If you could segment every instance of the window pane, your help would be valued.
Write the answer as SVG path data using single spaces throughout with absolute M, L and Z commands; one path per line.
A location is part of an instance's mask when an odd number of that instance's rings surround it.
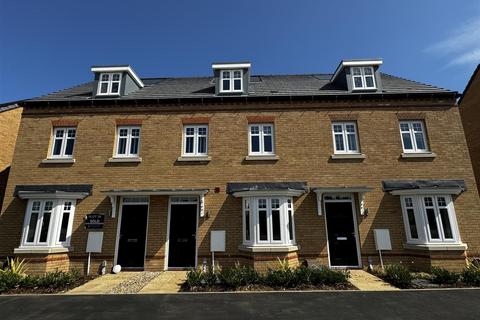
M 109 79 L 109 74 L 102 74 L 102 78 L 101 81 L 108 81 Z
M 132 136 L 137 137 L 141 136 L 140 135 L 140 129 L 136 128 L 132 129 Z
M 206 135 L 207 133 L 207 128 L 205 127 L 199 127 L 198 130 L 198 135 Z
M 413 123 L 412 124 L 413 130 L 418 132 L 422 132 L 423 130 L 422 131 L 422 126 L 420 122 L 415 122 Z
M 367 67 L 369 68 L 364 68 L 364 74 L 367 75 L 373 75 L 373 71 L 372 68 L 371 68 Z
M 35 232 L 37 224 L 38 218 L 38 212 L 32 212 L 31 215 L 28 228 L 27 240 L 25 241 L 29 242 L 33 242 L 34 240 Z
M 186 135 L 194 135 L 195 129 L 194 127 L 187 127 L 186 130 Z
M 62 140 L 63 139 L 55 139 L 54 143 L 53 154 L 54 155 L 59 155 L 61 154 Z
M 133 138 L 131 139 L 130 150 L 130 154 L 134 155 L 138 154 L 138 152 L 139 138 Z
M 103 93 L 107 93 L 108 91 L 108 83 L 101 83 L 101 88 L 100 92 Z
M 67 212 L 63 212 L 61 226 L 59 240 L 59 242 L 63 242 L 67 240 L 66 239 L 68 225 L 70 214 L 70 212 L 66 211 Z
M 185 152 L 188 153 L 193 153 L 194 151 L 194 137 L 190 136 L 186 138 L 186 147 Z
M 407 213 L 409 225 L 410 233 L 411 238 L 416 239 L 418 238 L 418 233 L 416 225 L 415 214 L 414 216 L 414 211 L 412 208 L 408 208 L 410 209 L 407 209 Z
M 118 148 L 118 154 L 126 154 L 126 145 L 127 139 L 125 138 L 121 138 L 119 139 Z
M 58 138 L 63 138 L 64 132 L 64 130 L 56 130 L 56 132 L 55 136 Z
M 73 155 L 74 144 L 75 140 L 73 139 L 67 139 L 65 153 L 65 155 L 69 155 L 69 156 Z
M 250 131 L 251 129 L 251 134 L 259 134 L 259 126 L 251 126 Z
M 408 132 L 409 130 L 409 125 L 406 123 L 401 123 L 400 126 L 401 131 L 404 131 Z
M 245 229 L 246 235 L 245 233 L 245 238 L 248 242 L 250 239 L 250 213 L 251 212 L 247 211 L 245 213 Z
M 334 132 L 337 133 L 341 133 L 343 131 L 342 126 L 343 125 L 334 125 L 333 128 Z
M 355 67 L 353 68 L 352 69 L 353 75 L 361 75 L 361 71 L 360 68 L 356 67 Z
M 439 239 L 439 235 L 438 228 L 436 222 L 434 209 L 432 208 L 427 208 L 426 211 L 428 223 L 429 228 L 431 237 L 433 239 Z
M 348 147 L 349 151 L 356 151 L 357 149 L 356 139 L 355 134 L 349 134 L 347 135 L 348 141 Z
M 288 223 L 289 239 L 292 240 L 293 240 L 293 222 L 292 211 L 290 210 L 288 210 Z
M 222 78 L 227 79 L 231 78 L 230 77 L 230 72 L 228 71 L 223 71 L 222 74 Z
M 272 136 L 264 136 L 264 152 L 273 152 Z
M 360 77 L 354 77 L 354 81 L 356 89 L 357 88 L 362 88 L 363 86 L 362 78 Z
M 230 90 L 230 80 L 223 80 L 223 90 L 226 91 Z
M 335 137 L 335 142 L 336 150 L 339 151 L 343 151 L 345 150 L 344 146 L 343 135 L 336 134 Z
M 442 221 L 442 225 L 445 239 L 453 239 L 453 235 L 451 226 L 448 213 L 448 209 L 446 208 L 440 208 L 439 210 L 441 219 Z
M 67 137 L 70 138 L 75 138 L 76 134 L 76 129 L 68 129 L 67 133 Z
M 113 84 L 112 82 L 111 92 L 114 93 L 118 93 L 119 91 L 119 84 L 118 82 L 114 82 Z
M 266 134 L 271 134 L 272 132 L 272 127 L 270 126 L 263 126 L 263 133 Z
M 241 90 L 241 79 L 235 79 L 234 82 L 234 90 Z
M 405 151 L 406 150 L 412 150 L 413 148 L 412 142 L 411 139 L 410 133 L 402 133 L 402 138 Z
M 128 134 L 128 129 L 120 129 L 119 134 L 121 136 L 127 136 Z
M 426 149 L 425 143 L 423 135 L 423 133 L 415 133 L 415 139 L 417 147 L 417 149 L 424 150 Z
M 367 77 L 365 77 L 365 79 L 366 87 L 371 88 L 375 87 L 374 86 L 374 82 L 373 77 L 369 76 Z
M 268 240 L 267 227 L 267 211 L 265 210 L 260 210 L 259 213 L 259 232 L 260 230 L 259 239 L 262 241 L 266 241 Z
M 198 153 L 203 154 L 205 154 L 207 152 L 206 149 L 206 138 L 205 136 L 201 136 L 199 137 L 198 138 Z
M 234 71 L 234 78 L 236 79 L 241 78 L 241 71 Z
M 46 242 L 47 240 L 49 226 L 50 222 L 51 212 L 44 212 L 42 221 L 42 225 L 41 229 L 39 242 Z
M 281 240 L 280 220 L 280 211 L 278 210 L 272 210 L 271 216 L 272 218 L 272 234 L 273 240 L 277 240 L 275 241 Z
M 112 77 L 112 81 L 119 81 L 120 79 L 120 75 L 118 74 L 113 74 Z
M 251 144 L 252 152 L 258 152 L 260 151 L 259 140 L 259 136 L 252 136 L 251 139 Z
M 345 124 L 346 132 L 349 133 L 355 133 L 355 126 L 352 124 L 347 124 L 346 126 Z

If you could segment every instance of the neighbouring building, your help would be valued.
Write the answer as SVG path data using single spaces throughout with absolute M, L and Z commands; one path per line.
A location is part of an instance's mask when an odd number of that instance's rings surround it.
M 3 201 L 11 164 L 21 117 L 22 109 L 17 103 L 0 104 L 0 211 L 1 213 Z
M 382 253 L 384 263 L 400 262 L 418 270 L 438 266 L 461 270 L 469 259 L 480 255 L 480 201 L 463 130 L 455 92 L 381 73 L 382 59 L 342 60 L 333 73 L 296 75 L 255 75 L 249 62 L 213 63 L 211 76 L 183 78 L 140 78 L 129 65 L 92 66 L 93 81 L 75 87 L 22 102 L 23 112 L 15 153 L 0 219 L 0 256 L 19 256 L 29 259 L 32 273 L 77 267 L 86 271 L 88 239 L 92 272 L 105 260 L 108 268 L 117 263 L 128 269 L 163 270 L 193 267 L 212 262 L 211 238 L 215 239 L 215 262 L 224 265 L 243 263 L 262 270 L 284 258 L 292 264 L 304 263 L 353 268 L 380 263 L 374 235 L 380 234 L 386 249 Z
M 480 185 L 478 184 L 480 181 L 480 64 L 479 64 L 470 79 L 459 101 L 460 112 L 462 119 L 464 129 L 475 175 L 477 183 L 477 187 L 480 193 Z

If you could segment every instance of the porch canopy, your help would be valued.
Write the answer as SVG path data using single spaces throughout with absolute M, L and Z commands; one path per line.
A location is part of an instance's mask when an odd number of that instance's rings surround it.
M 366 213 L 366 209 L 364 205 L 365 199 L 365 193 L 373 190 L 373 188 L 366 186 L 328 186 L 323 187 L 315 187 L 311 189 L 316 193 L 317 197 L 317 203 L 318 215 L 322 215 L 323 209 L 323 195 L 327 193 L 358 193 L 359 200 L 360 206 L 360 214 L 363 215 Z
M 165 195 L 172 196 L 199 196 L 200 200 L 199 204 L 200 210 L 200 216 L 204 216 L 204 196 L 208 193 L 209 189 L 207 188 L 200 189 L 180 188 L 175 188 L 171 189 L 116 189 L 101 191 L 109 197 L 111 202 L 112 208 L 111 216 L 114 218 L 116 214 L 117 206 L 117 197 L 120 196 L 128 197 L 137 196 Z
M 77 184 L 73 185 L 18 185 L 15 187 L 14 196 L 15 196 L 21 199 L 43 199 L 47 198 L 54 199 L 83 199 L 88 196 L 92 194 L 92 185 L 82 184 Z
M 425 194 L 459 194 L 467 190 L 464 180 L 392 180 L 388 181 L 382 181 L 383 191 L 388 192 L 393 195 L 402 195 Z
M 309 191 L 309 189 L 306 182 L 236 182 L 232 183 L 227 183 L 227 193 L 232 195 L 235 197 L 260 196 L 299 196 Z

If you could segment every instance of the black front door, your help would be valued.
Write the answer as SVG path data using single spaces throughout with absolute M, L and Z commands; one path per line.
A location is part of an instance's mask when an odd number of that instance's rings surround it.
M 195 267 L 196 242 L 197 204 L 171 204 L 170 221 L 169 242 L 168 261 L 168 267 Z
M 144 266 L 146 233 L 148 210 L 148 205 L 123 205 L 120 231 L 117 263 L 124 268 L 143 268 Z
M 327 224 L 330 262 L 331 266 L 358 266 L 359 264 L 357 252 L 357 244 L 355 234 L 355 228 L 352 210 L 352 202 L 325 202 L 325 209 Z

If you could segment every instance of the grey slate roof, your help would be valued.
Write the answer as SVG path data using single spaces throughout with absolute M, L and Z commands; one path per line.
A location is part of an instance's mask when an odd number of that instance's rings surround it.
M 466 192 L 466 186 L 464 180 L 412 180 L 408 181 L 404 180 L 395 180 L 393 181 L 382 181 L 383 191 L 388 192 L 398 190 L 423 189 L 428 188 L 428 189 L 435 188 L 439 189 L 452 188 L 458 188 Z
M 66 192 L 85 193 L 91 195 L 93 186 L 91 185 L 77 184 L 79 185 L 17 185 L 15 188 L 14 195 L 16 196 L 20 192 L 40 192 L 47 193 Z
M 253 75 L 249 84 L 248 97 L 303 96 L 321 96 L 350 94 L 346 90 L 335 85 L 330 82 L 331 74 L 305 74 L 303 75 Z M 143 78 L 145 87 L 122 97 L 113 98 L 117 100 L 156 99 L 201 98 L 215 98 L 215 89 L 214 76 L 206 77 L 164 78 Z M 456 93 L 449 90 L 385 74 L 382 74 L 383 91 L 375 94 L 421 93 Z M 81 85 L 32 99 L 26 101 L 80 101 L 93 100 L 92 96 L 93 82 L 89 82 Z M 96 101 L 104 98 L 97 98 Z
M 296 190 L 306 192 L 309 190 L 306 182 L 240 182 L 238 183 L 227 183 L 227 193 L 231 194 L 236 192 L 247 191 L 273 191 Z

